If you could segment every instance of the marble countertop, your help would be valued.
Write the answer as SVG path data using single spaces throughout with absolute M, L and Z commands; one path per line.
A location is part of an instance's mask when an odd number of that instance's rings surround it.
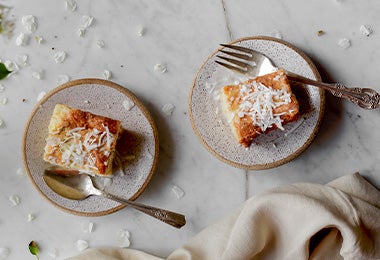
M 0 129 L 0 163 L 2 170 L 0 176 L 0 204 L 2 208 L 0 218 L 0 252 L 9 251 L 8 259 L 32 259 L 27 246 L 31 240 L 36 241 L 40 248 L 40 259 L 61 259 L 78 254 L 77 241 L 84 240 L 92 247 L 128 245 L 128 241 L 121 241 L 120 232 L 129 231 L 129 247 L 164 257 L 206 227 L 229 213 L 249 197 L 277 186 L 295 182 L 325 183 L 337 177 L 358 171 L 380 188 L 380 136 L 377 130 L 380 126 L 380 110 L 368 111 L 327 94 L 325 115 L 319 133 L 309 148 L 293 161 L 274 169 L 251 171 L 235 168 L 215 158 L 201 143 L 194 133 L 189 119 L 188 104 L 189 93 L 198 68 L 221 43 L 248 36 L 270 36 L 280 38 L 292 44 L 307 54 L 317 67 L 324 81 L 344 83 L 349 86 L 370 86 L 379 91 L 378 74 L 380 52 L 378 45 L 380 38 L 380 7 L 375 0 L 361 2 L 349 0 L 275 1 L 212 0 L 208 1 L 121 1 L 105 0 L 91 1 L 37 0 L 33 1 L 11 0 L 0 0 L 0 4 L 11 7 L 7 18 L 14 23 L 13 36 L 0 35 L 0 59 L 8 64 L 17 63 L 18 71 L 1 81 L 0 103 L 0 118 L 3 123 Z M 137 201 L 183 213 L 188 223 L 181 229 L 175 229 L 139 212 L 129 208 L 102 217 L 86 217 L 69 214 L 52 205 L 38 193 L 25 173 L 21 150 L 24 127 L 39 98 L 56 87 L 63 81 L 84 78 L 107 78 L 127 88 L 145 104 L 157 124 L 160 146 L 158 165 L 151 181 Z M 37 26 L 30 33 L 21 20 L 28 14 L 36 18 Z M 61 63 L 54 61 L 54 54 L 63 50 L 67 55 Z M 162 109 L 168 103 L 175 107 L 171 114 Z M 346 48 L 338 43 L 343 39 L 348 39 L 351 45 Z M 85 16 L 93 18 L 91 25 L 82 23 Z M 362 25 L 370 29 L 370 35 L 363 34 Z M 168 69 L 164 72 L 156 69 L 159 63 Z M 15 195 L 20 199 L 18 206 L 11 202 Z M 22 32 L 30 41 L 21 41 Z M 76 4 L 75 11 L 70 8 L 72 3 Z M 87 229 L 93 224 L 92 233 Z M 22 59 L 27 56 L 27 65 Z

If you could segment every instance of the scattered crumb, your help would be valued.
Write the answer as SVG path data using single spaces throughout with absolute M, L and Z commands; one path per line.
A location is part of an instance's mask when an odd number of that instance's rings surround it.
M 175 107 L 173 104 L 169 103 L 165 104 L 162 108 L 162 111 L 167 115 L 169 116 L 172 115 L 173 112 Z
M 79 252 L 83 251 L 89 247 L 89 245 L 87 241 L 83 240 L 80 240 L 80 239 L 76 241 L 75 244 L 76 247 L 78 251 L 81 251 Z
M 94 18 L 91 16 L 87 15 L 83 15 L 81 19 L 80 24 L 82 28 L 86 28 L 90 27 L 93 23 L 94 22 Z
M 94 228 L 94 223 L 92 222 L 87 222 L 89 223 L 85 223 L 82 228 L 83 228 L 83 232 L 86 233 L 92 233 Z
M 57 83 L 60 84 L 58 85 L 63 84 L 69 81 L 70 79 L 71 78 L 67 75 L 63 74 L 59 75 L 58 74 Z
M 7 259 L 9 256 L 11 252 L 9 248 L 5 247 L 0 247 L 0 259 Z
M 20 203 L 20 197 L 17 195 L 11 195 L 10 197 L 9 195 L 9 200 L 13 206 L 18 206 Z
M 317 36 L 321 36 L 325 34 L 326 33 L 322 30 L 318 30 L 317 32 Z
M 54 248 L 48 252 L 48 254 L 50 257 L 54 259 L 58 257 L 59 255 L 59 250 L 56 248 Z
M 38 26 L 36 18 L 32 15 L 24 15 L 21 20 L 22 24 L 26 30 L 26 31 L 30 33 L 34 33 L 37 29 Z
M 167 70 L 167 66 L 165 64 L 159 63 L 154 66 L 154 70 L 159 72 L 161 73 L 165 73 Z
M 135 104 L 132 100 L 126 99 L 123 101 L 123 107 L 128 111 L 130 111 L 135 105 Z
M 44 38 L 42 36 L 38 36 L 38 35 L 34 37 L 34 40 L 37 42 L 35 43 L 42 44 L 44 42 Z
M 124 248 L 125 248 L 129 247 L 131 243 L 130 242 L 130 233 L 129 231 L 125 229 L 122 229 L 118 231 L 117 238 L 119 245 L 119 247 Z
M 359 31 L 360 29 L 360 32 L 364 35 L 368 37 L 372 34 L 373 31 L 371 27 L 367 25 L 361 25 Z
M 65 51 L 57 51 L 55 52 L 53 57 L 55 62 L 57 63 L 61 63 L 66 59 L 66 55 L 67 55 Z
M 34 220 L 35 220 L 36 216 L 35 218 L 35 215 L 30 213 L 30 214 L 27 215 L 27 221 L 30 222 Z
M 73 12 L 77 9 L 77 3 L 73 0 L 65 0 L 65 6 L 66 10 Z
M 110 71 L 108 70 L 104 70 L 103 73 L 103 78 L 107 80 L 110 79 L 112 75 Z
M 98 40 L 96 43 L 96 45 L 100 48 L 104 48 L 105 44 L 106 43 L 102 40 Z
M 37 97 L 37 101 L 40 101 L 46 94 L 46 92 L 45 91 L 41 91 L 38 95 Z
M 29 35 L 28 35 L 24 33 L 21 33 L 17 36 L 16 41 L 16 45 L 19 46 L 24 46 L 28 45 L 30 39 Z
M 0 100 L 0 104 L 2 105 L 6 105 L 8 102 L 8 98 L 6 97 L 1 97 Z
M 25 103 L 27 100 L 28 99 L 23 98 L 22 101 L 23 102 Z
M 275 29 L 270 32 L 270 36 L 278 39 L 282 39 L 282 35 L 279 30 Z
M 177 198 L 178 199 L 183 198 L 185 194 L 185 193 L 181 188 L 176 185 L 173 185 L 172 187 L 172 191 L 175 195 Z

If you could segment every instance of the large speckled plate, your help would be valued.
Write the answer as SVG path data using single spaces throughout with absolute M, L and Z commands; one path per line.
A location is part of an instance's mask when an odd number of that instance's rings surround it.
M 218 96 L 220 89 L 226 85 L 247 80 L 246 76 L 239 75 L 230 71 L 214 62 L 218 51 L 216 51 L 208 58 L 198 71 L 192 86 L 189 101 L 190 118 L 194 131 L 206 148 L 216 157 L 229 164 L 240 168 L 260 170 L 279 166 L 292 160 L 302 153 L 311 143 L 318 131 L 323 114 L 325 101 L 324 92 L 316 87 L 299 85 L 292 86 L 293 91 L 300 103 L 301 116 L 299 120 L 286 125 L 284 130 L 274 130 L 255 139 L 252 145 L 248 148 L 242 147 L 235 139 L 229 126 L 225 121 L 221 112 Z M 308 57 L 295 47 L 284 41 L 267 37 L 252 37 L 237 40 L 231 43 L 250 48 L 265 54 L 273 61 L 276 66 L 312 79 L 320 80 L 320 76 L 317 70 Z
M 39 102 L 31 115 L 24 132 L 23 149 L 24 163 L 28 174 L 37 190 L 51 202 L 60 208 L 75 214 L 93 216 L 108 214 L 124 207 L 124 205 L 101 197 L 93 196 L 81 201 L 75 201 L 63 198 L 51 190 L 45 183 L 42 177 L 44 169 L 52 165 L 43 160 L 45 140 L 48 134 L 48 125 L 54 108 L 57 103 L 62 103 L 74 108 L 78 108 L 96 114 L 122 121 L 122 127 L 126 130 L 126 134 L 121 142 L 118 164 L 114 167 L 114 177 L 110 179 L 99 177 L 94 178 L 97 185 L 110 193 L 132 200 L 136 199 L 144 190 L 152 176 L 158 157 L 158 139 L 156 127 L 148 111 L 138 99 L 127 89 L 112 82 L 98 79 L 82 79 L 69 82 L 60 86 L 49 93 Z

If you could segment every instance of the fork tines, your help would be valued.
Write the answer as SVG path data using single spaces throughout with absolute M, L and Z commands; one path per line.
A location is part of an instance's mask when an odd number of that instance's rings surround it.
M 243 47 L 234 45 L 223 44 L 219 44 L 225 48 L 228 48 L 234 51 L 222 50 L 224 49 L 222 49 L 218 51 L 229 56 L 231 57 L 216 55 L 216 57 L 224 61 L 227 61 L 228 63 L 216 60 L 215 62 L 220 65 L 225 67 L 230 70 L 240 73 L 245 74 L 253 70 L 256 63 L 252 61 L 253 56 L 256 52 L 248 48 Z M 250 60 L 253 65 L 253 66 L 247 62 L 249 62 Z

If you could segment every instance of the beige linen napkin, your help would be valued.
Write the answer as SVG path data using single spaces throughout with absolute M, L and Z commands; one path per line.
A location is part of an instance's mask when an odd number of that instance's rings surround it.
M 380 192 L 360 175 L 356 173 L 335 180 L 326 185 L 301 183 L 280 187 L 247 200 L 240 208 L 227 217 L 203 230 L 184 245 L 169 255 L 167 259 L 173 260 L 182 259 L 301 259 L 380 259 Z M 90 249 L 70 260 L 115 259 L 162 259 L 146 253 L 131 249 L 109 248 Z

